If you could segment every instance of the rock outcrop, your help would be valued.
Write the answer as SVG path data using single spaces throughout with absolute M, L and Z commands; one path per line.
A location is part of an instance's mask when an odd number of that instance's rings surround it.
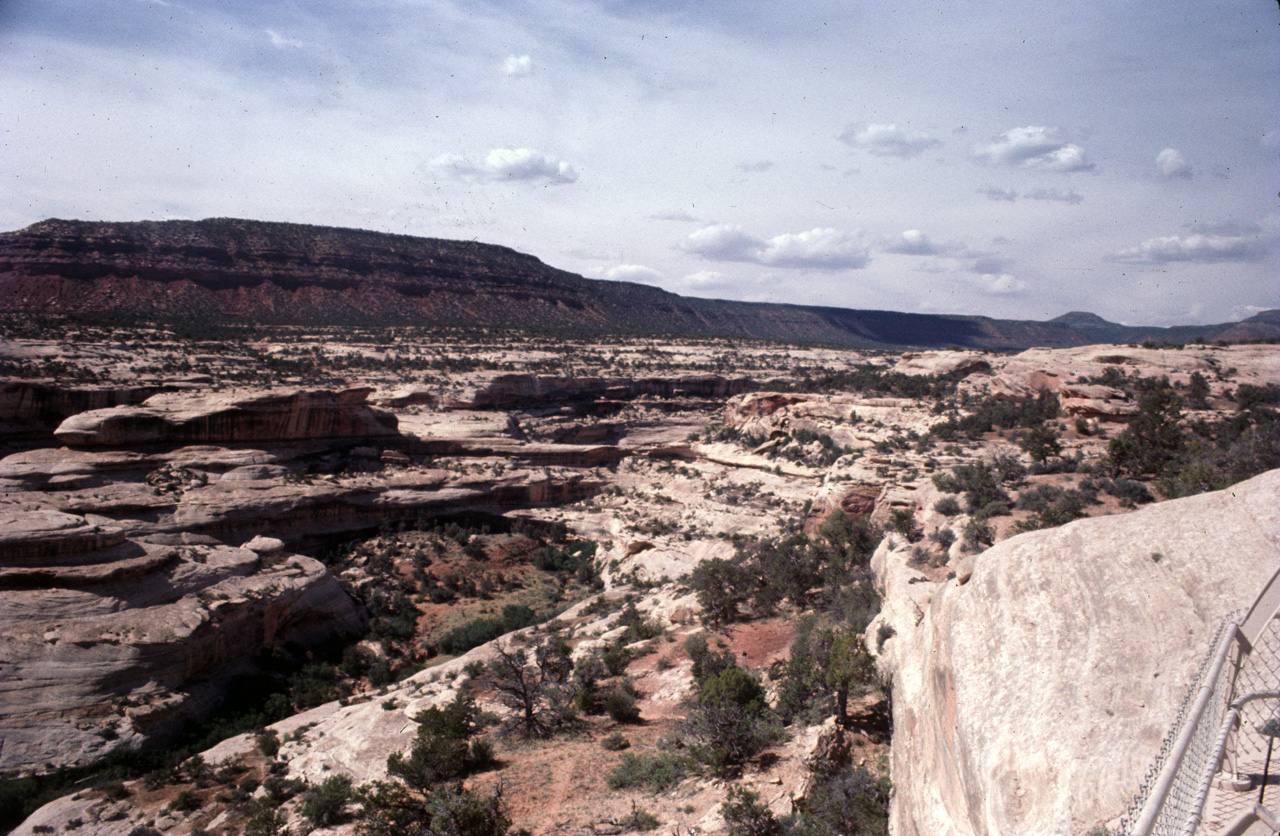
M 898 633 L 885 644 L 882 661 L 892 675 L 894 697 L 893 814 L 899 836 L 1002 834 L 1080 834 L 1120 816 L 1151 762 L 1216 627 L 1229 612 L 1248 605 L 1280 563 L 1280 471 L 1272 471 L 1222 491 L 1158 504 L 1128 515 L 1089 519 L 1008 539 L 978 556 L 972 567 L 938 589 L 917 617 L 902 609 L 882 616 Z M 886 544 L 876 558 L 888 599 L 906 600 L 908 580 L 885 564 L 893 558 Z
M 0 776 L 89 762 L 115 749 L 160 743 L 215 707 L 232 676 L 254 672 L 259 651 L 314 646 L 335 634 L 359 632 L 364 616 L 320 562 L 298 555 L 263 557 L 251 550 L 207 545 L 174 546 L 125 541 L 119 528 L 68 514 L 40 511 L 0 517 L 0 584 L 4 597 L 0 622 Z
M 139 405 L 87 411 L 68 418 L 54 431 L 55 438 L 71 447 L 133 447 L 158 444 L 251 443 L 389 436 L 397 434 L 395 416 L 375 411 L 365 403 L 373 388 L 355 388 L 338 391 L 308 390 L 231 393 L 183 393 L 161 394 L 148 398 Z

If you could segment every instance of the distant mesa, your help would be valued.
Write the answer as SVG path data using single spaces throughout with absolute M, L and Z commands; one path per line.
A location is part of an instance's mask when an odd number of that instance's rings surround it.
M 713 300 L 681 296 L 643 284 L 594 280 L 548 266 L 536 258 L 502 246 L 327 227 L 233 219 L 208 219 L 199 221 L 94 222 L 49 220 L 0 236 L 0 312 L 100 315 L 124 319 L 277 325 L 414 325 L 428 327 L 482 327 L 568 334 L 646 334 L 694 337 L 729 337 L 874 348 L 946 348 L 1014 350 L 1035 346 L 1066 347 L 1105 342 L 1280 339 L 1280 311 L 1267 311 L 1240 323 L 1166 328 L 1122 326 L 1088 313 L 1073 312 L 1046 322 Z

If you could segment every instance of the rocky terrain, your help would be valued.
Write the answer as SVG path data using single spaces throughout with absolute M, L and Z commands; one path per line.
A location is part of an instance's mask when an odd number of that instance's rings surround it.
M 109 315 L 113 317 L 185 319 L 198 328 L 217 321 L 320 325 L 410 324 L 433 327 L 498 328 L 572 334 L 669 334 L 797 341 L 868 347 L 902 346 L 1007 349 L 1114 342 L 1274 339 L 1280 336 L 1276 311 L 1265 312 L 1243 323 L 1181 328 L 1127 327 L 1075 312 L 1047 322 L 735 302 L 682 297 L 646 285 L 592 280 L 549 267 L 533 257 L 498 246 L 342 229 L 230 219 L 111 223 L 50 220 L 0 235 L 0 311 Z
M 315 810 L 336 775 L 357 785 L 389 780 L 388 757 L 412 747 L 426 708 L 473 697 L 495 762 L 466 778 L 471 791 L 501 793 L 514 823 L 535 833 L 612 834 L 648 827 L 711 834 L 732 826 L 738 787 L 754 791 L 757 817 L 827 810 L 833 779 L 856 787 L 872 832 L 919 833 L 1082 833 L 1114 821 L 1141 779 L 1221 615 L 1247 603 L 1280 555 L 1280 445 L 1276 445 L 1280 354 L 1270 345 L 1155 347 L 1094 345 L 1003 354 L 974 351 L 883 353 L 710 340 L 415 339 L 408 331 L 286 329 L 247 343 L 178 340 L 173 333 L 66 323 L 64 332 L 4 340 L 0 361 L 28 371 L 4 389 L 0 565 L 4 652 L 0 670 L 0 770 L 29 777 L 176 740 L 189 720 L 209 716 L 235 683 L 302 666 L 342 677 L 341 699 L 287 699 L 306 710 L 230 737 L 192 760 L 147 772 L 90 776 L 19 825 L 15 833 L 133 833 L 367 832 L 375 802 L 344 795 L 331 819 Z M 722 651 L 762 684 L 761 722 L 786 728 L 744 757 L 719 762 L 698 741 L 707 712 L 707 654 Z M 600 664 L 601 695 L 627 690 L 637 716 L 580 702 L 574 719 L 545 714 L 550 736 L 526 735 L 495 670 L 523 649 L 526 670 L 551 693 L 568 683 L 556 670 Z M 858 677 L 828 691 L 789 662 L 825 636 L 847 642 Z M 627 763 L 680 768 L 660 786 L 617 778 Z M 792 570 L 814 559 L 817 574 L 797 580 Z

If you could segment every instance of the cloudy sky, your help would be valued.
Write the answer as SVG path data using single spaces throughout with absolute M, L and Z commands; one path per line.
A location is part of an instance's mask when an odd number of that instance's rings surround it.
M 1221 322 L 1280 305 L 1280 9 L 1273 0 L 1112 0 L 995 2 L 703 0 L 370 0 L 261 3 L 248 0 L 0 0 L 0 229 L 16 229 L 46 217 L 124 220 L 228 216 L 344 226 L 504 244 L 588 277 L 639 281 L 698 296 L 1041 319 L 1086 309 L 1118 322 L 1159 324 Z

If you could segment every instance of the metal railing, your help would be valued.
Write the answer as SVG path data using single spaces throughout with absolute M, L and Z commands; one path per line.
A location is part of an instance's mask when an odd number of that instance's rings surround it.
M 1151 768 L 1121 821 L 1118 836 L 1186 836 L 1224 832 L 1231 821 L 1252 811 L 1255 800 L 1261 802 L 1272 768 L 1280 774 L 1280 753 L 1272 763 L 1273 746 L 1280 735 L 1280 569 L 1276 571 L 1244 616 L 1231 615 L 1220 626 Z M 1280 802 L 1280 788 L 1275 789 L 1272 802 Z M 1217 797 L 1209 798 L 1217 787 Z

